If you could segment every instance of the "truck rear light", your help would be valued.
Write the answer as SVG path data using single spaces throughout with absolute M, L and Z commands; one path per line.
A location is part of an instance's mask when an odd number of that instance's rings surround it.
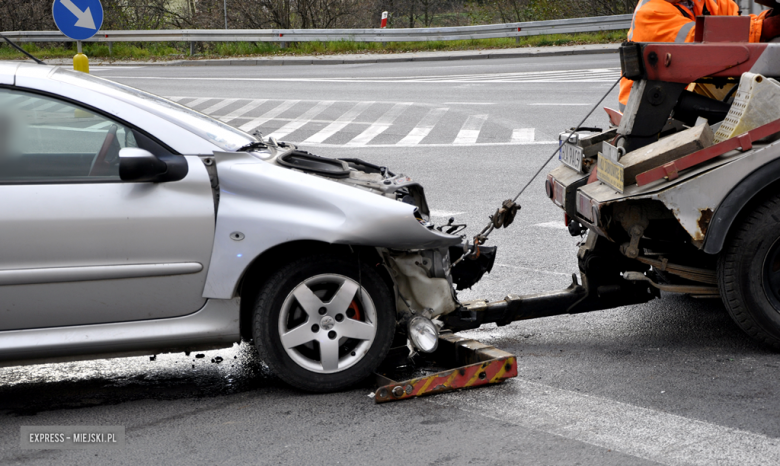
M 576 198 L 576 203 L 577 213 L 594 225 L 599 226 L 600 211 L 600 207 L 599 203 L 585 195 L 581 191 L 577 191 Z
M 546 179 L 545 182 L 545 191 L 548 198 L 552 199 L 554 195 L 553 188 L 554 179 L 553 176 L 548 174 Z
M 577 190 L 576 197 L 576 209 L 578 214 L 582 215 L 585 219 L 591 220 L 591 208 L 590 199 L 581 192 Z
M 553 187 L 553 202 L 558 205 L 562 207 L 564 206 L 565 190 L 565 186 L 556 180 L 555 179 Z

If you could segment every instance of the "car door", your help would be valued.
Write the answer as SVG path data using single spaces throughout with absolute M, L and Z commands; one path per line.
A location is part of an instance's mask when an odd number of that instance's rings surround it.
M 214 204 L 207 172 L 198 157 L 187 157 L 188 173 L 182 180 L 162 183 L 132 183 L 120 181 L 118 168 L 119 150 L 125 147 L 140 147 L 158 155 L 171 152 L 138 129 L 74 103 L 54 97 L 13 88 L 0 88 L 0 330 L 40 328 L 164 318 L 194 313 L 204 305 L 203 290 L 214 234 Z

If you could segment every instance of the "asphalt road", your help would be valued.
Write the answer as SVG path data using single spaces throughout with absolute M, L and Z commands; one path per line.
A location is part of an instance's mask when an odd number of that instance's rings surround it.
M 204 353 L 204 359 L 180 354 L 51 365 L 0 369 L 0 464 L 574 464 L 759 465 L 780 463 L 780 358 L 751 341 L 730 320 L 720 302 L 666 294 L 662 299 L 642 305 L 580 315 L 555 317 L 468 332 L 469 336 L 518 355 L 519 376 L 499 386 L 377 406 L 368 396 L 370 384 L 339 394 L 311 395 L 288 388 L 267 371 L 247 345 Z M 476 234 L 503 199 L 513 196 L 545 162 L 555 148 L 559 132 L 577 124 L 618 78 L 617 55 L 589 56 L 423 63 L 277 67 L 97 68 L 93 73 L 172 98 L 240 127 L 282 137 L 320 155 L 359 157 L 406 174 L 424 184 L 436 221 L 453 217 L 470 225 L 466 233 Z M 495 269 L 472 290 L 461 294 L 463 300 L 554 290 L 568 286 L 576 269 L 576 242 L 563 227 L 562 213 L 544 197 L 542 175 L 520 196 L 521 211 L 511 228 L 494 233 L 489 242 L 500 247 Z M 127 445 L 119 450 L 81 451 L 36 451 L 19 449 L 20 425 L 120 425 L 126 427 Z M 606 125 L 606 116 L 599 108 L 587 125 Z M 616 107 L 615 90 L 604 103 Z

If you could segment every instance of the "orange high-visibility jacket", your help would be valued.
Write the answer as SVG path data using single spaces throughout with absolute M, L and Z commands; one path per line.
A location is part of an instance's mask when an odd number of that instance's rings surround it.
M 640 42 L 692 42 L 695 34 L 695 16 L 707 15 L 722 16 L 738 16 L 739 8 L 733 0 L 693 0 L 693 11 L 680 3 L 670 3 L 665 0 L 640 0 L 636 7 L 633 17 L 632 24 L 627 37 L 629 41 Z M 759 42 L 763 20 L 769 10 L 762 12 L 759 16 L 751 15 L 750 42 Z M 622 112 L 627 103 L 633 81 L 623 78 L 620 84 L 619 103 Z

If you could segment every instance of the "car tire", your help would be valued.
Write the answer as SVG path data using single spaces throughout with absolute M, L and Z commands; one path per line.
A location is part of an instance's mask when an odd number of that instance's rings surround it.
M 385 358 L 394 337 L 396 324 L 394 302 L 390 289 L 376 270 L 369 267 L 356 256 L 343 257 L 330 254 L 323 254 L 299 259 L 283 267 L 264 284 L 257 297 L 253 319 L 253 337 L 259 356 L 282 380 L 295 387 L 312 392 L 331 392 L 345 389 L 368 377 Z
M 718 283 L 721 295 L 728 312 L 740 328 L 753 338 L 775 349 L 780 349 L 780 195 L 774 195 L 750 212 L 732 235 L 718 259 Z

